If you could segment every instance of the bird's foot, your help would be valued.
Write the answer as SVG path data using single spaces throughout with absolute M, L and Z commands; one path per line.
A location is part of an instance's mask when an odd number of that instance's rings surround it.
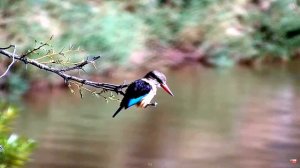
M 156 102 L 148 104 L 147 104 L 145 108 L 149 106 L 151 106 L 156 107 L 158 103 Z

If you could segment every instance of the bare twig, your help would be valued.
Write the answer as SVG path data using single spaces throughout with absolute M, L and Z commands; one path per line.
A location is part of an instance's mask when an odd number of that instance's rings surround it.
M 62 72 L 70 71 L 74 70 L 81 69 L 86 65 L 92 63 L 101 57 L 99 56 L 92 56 L 94 57 L 89 57 L 84 61 L 80 63 L 74 65 L 74 66 L 59 70 Z
M 52 40 L 53 36 L 51 36 L 49 40 L 46 42 L 42 42 L 41 45 L 40 45 L 37 47 L 33 49 L 28 51 L 28 52 L 21 55 L 20 57 L 22 58 L 28 56 L 33 53 L 34 53 L 44 47 L 49 45 L 48 42 Z
M 4 49 L 8 49 L 12 47 L 14 48 L 14 50 L 12 56 L 12 61 L 9 65 L 6 70 L 0 77 L 0 79 L 4 77 L 9 71 L 12 66 L 15 62 L 15 58 L 16 46 L 15 45 L 11 45 L 9 46 L 4 48 L 0 48 L 1 50 Z
M 11 47 L 7 48 L 0 48 L 0 54 L 14 60 L 18 60 L 22 62 L 27 65 L 28 64 L 34 66 L 38 68 L 58 75 L 64 79 L 65 83 L 68 83 L 68 81 L 72 81 L 77 82 L 83 85 L 90 86 L 96 88 L 100 88 L 108 91 L 112 91 L 118 93 L 116 94 L 120 94 L 124 95 L 124 92 L 121 90 L 129 85 L 124 84 L 118 85 L 116 85 L 108 83 L 100 83 L 92 81 L 78 77 L 67 74 L 65 72 L 77 69 L 82 69 L 82 67 L 90 63 L 92 63 L 96 60 L 100 58 L 100 56 L 91 57 L 87 58 L 84 62 L 80 63 L 77 64 L 71 67 L 63 69 L 54 68 L 42 63 L 40 63 L 35 60 L 27 58 L 26 56 L 32 52 L 28 53 L 24 55 L 24 54 L 20 56 L 16 54 L 15 53 L 15 49 L 13 54 L 5 50 L 9 48 Z

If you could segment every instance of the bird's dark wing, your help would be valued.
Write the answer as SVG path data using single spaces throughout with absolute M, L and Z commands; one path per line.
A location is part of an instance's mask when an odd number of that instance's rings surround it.
M 136 104 L 141 101 L 141 99 L 145 96 L 151 91 L 152 87 L 149 83 L 143 80 L 139 79 L 131 83 L 128 87 L 125 94 L 123 99 L 121 103 L 121 106 L 125 107 L 125 109 Z

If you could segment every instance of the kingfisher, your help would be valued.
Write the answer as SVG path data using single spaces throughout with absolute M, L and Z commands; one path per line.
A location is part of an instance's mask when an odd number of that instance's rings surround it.
M 112 115 L 113 119 L 123 108 L 126 109 L 130 107 L 135 105 L 138 107 L 145 108 L 149 106 L 156 106 L 157 103 L 151 103 L 151 101 L 156 94 L 157 88 L 163 88 L 166 92 L 172 96 L 174 96 L 170 89 L 169 88 L 166 83 L 166 76 L 162 73 L 156 70 L 147 73 L 143 78 L 136 80 L 129 85 L 125 92 L 125 94 L 120 104 L 120 106 L 116 112 Z

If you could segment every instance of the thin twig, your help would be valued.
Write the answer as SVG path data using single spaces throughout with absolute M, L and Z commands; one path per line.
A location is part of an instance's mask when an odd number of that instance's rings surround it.
M 44 58 L 51 57 L 57 55 L 59 55 L 59 53 L 53 52 L 54 53 L 49 53 L 41 57 L 33 59 L 35 60 L 39 60 Z M 65 51 L 64 54 L 74 51 L 75 50 L 67 50 L 69 51 Z
M 90 59 L 88 58 L 87 60 L 80 64 L 78 64 L 72 67 L 64 69 L 60 69 L 48 66 L 48 65 L 37 62 L 36 60 L 30 59 L 28 57 L 20 56 L 14 53 L 11 53 L 5 50 L 6 48 L 2 49 L 1 47 L 0 50 L 0 54 L 12 59 L 15 59 L 20 61 L 27 65 L 28 64 L 34 66 L 38 68 L 58 75 L 64 79 L 65 83 L 68 83 L 68 81 L 74 81 L 79 83 L 83 85 L 90 86 L 96 88 L 101 88 L 110 91 L 117 92 L 115 93 L 124 95 L 124 92 L 121 90 L 129 85 L 121 84 L 123 85 L 116 85 L 108 83 L 100 83 L 92 81 L 78 77 L 67 74 L 65 72 L 75 69 L 82 69 L 82 66 L 86 65 L 100 58 L 100 56 L 93 57 Z
M 26 53 L 22 54 L 20 57 L 22 58 L 28 56 L 33 53 L 41 49 L 42 47 L 50 45 L 48 44 L 50 40 L 51 41 L 53 37 L 52 35 L 48 41 L 44 43 L 42 41 L 41 45 L 31 50 Z
M 1 49 L 7 49 L 13 47 L 14 49 L 12 56 L 12 61 L 9 65 L 6 70 L 0 77 L 0 79 L 4 77 L 9 71 L 12 66 L 15 62 L 15 58 L 16 46 L 15 45 L 11 45 L 8 47 L 4 48 L 0 48 Z
M 74 65 L 74 66 L 66 68 L 59 70 L 62 72 L 70 71 L 78 69 L 82 69 L 85 65 L 92 63 L 101 57 L 102 56 L 96 56 L 92 57 L 89 57 L 84 61 L 80 63 Z

